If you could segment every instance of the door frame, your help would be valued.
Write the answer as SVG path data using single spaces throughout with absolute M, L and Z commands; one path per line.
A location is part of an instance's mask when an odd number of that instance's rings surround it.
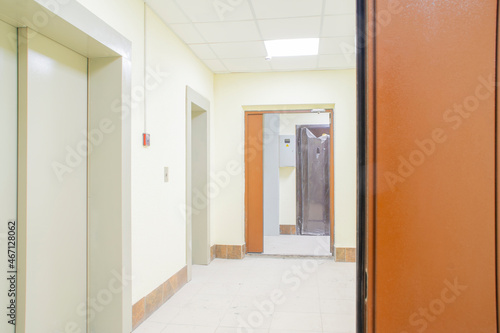
M 325 109 L 324 113 L 330 113 L 330 141 L 331 139 L 330 148 L 330 252 L 333 257 L 335 254 L 334 242 L 335 238 L 335 229 L 334 184 L 334 130 L 334 116 L 335 104 L 314 104 L 312 105 L 275 105 L 253 106 L 243 106 L 245 113 L 244 117 L 245 131 L 244 137 L 246 143 L 248 138 L 247 125 L 248 116 L 254 115 L 277 114 L 310 113 L 315 109 Z M 249 210 L 249 198 L 247 189 L 250 183 L 247 170 L 248 161 L 247 156 L 247 146 L 245 143 L 245 155 L 244 159 L 245 173 L 245 241 L 248 245 L 249 229 L 247 218 Z M 248 252 L 248 247 L 246 247 L 246 252 Z
M 192 209 L 192 160 L 191 156 L 192 152 L 192 104 L 196 105 L 205 111 L 207 116 L 207 182 L 208 180 L 207 187 L 210 182 L 210 119 L 211 115 L 210 108 L 210 101 L 187 85 L 186 90 L 186 213 L 186 252 L 188 281 L 192 280 L 192 256 L 193 250 L 192 245 L 193 231 L 191 211 Z M 207 241 L 208 245 L 206 263 L 209 264 L 211 259 L 210 250 L 211 243 L 210 232 L 210 195 L 207 194 L 204 199 L 206 200 L 207 224 Z
M 369 245 L 373 243 L 373 238 L 368 245 L 367 225 L 368 221 L 368 179 L 373 175 L 369 175 L 368 162 L 368 109 L 367 104 L 369 99 L 367 85 L 368 76 L 367 53 L 367 47 L 373 47 L 373 44 L 367 45 L 371 42 L 367 30 L 368 25 L 367 18 L 367 1 L 363 0 L 356 0 L 356 70 L 357 90 L 356 94 L 357 104 L 357 196 L 357 229 L 356 272 L 356 333 L 367 333 L 367 326 L 371 324 L 367 320 L 373 319 L 373 306 L 372 299 L 369 299 L 369 295 L 373 295 L 372 283 L 369 284 L 368 274 L 370 271 L 369 263 L 373 263 L 373 259 L 368 262 L 369 255 L 373 255 L 373 251 L 369 251 Z

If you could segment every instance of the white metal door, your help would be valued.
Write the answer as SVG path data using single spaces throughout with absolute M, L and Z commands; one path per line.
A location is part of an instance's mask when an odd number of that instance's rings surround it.
M 37 33 L 27 37 L 27 114 L 23 118 L 26 122 L 26 154 L 27 158 L 26 175 L 26 232 L 27 236 L 26 267 L 26 306 L 24 320 L 27 333 L 86 332 L 87 296 L 87 83 L 87 58 Z

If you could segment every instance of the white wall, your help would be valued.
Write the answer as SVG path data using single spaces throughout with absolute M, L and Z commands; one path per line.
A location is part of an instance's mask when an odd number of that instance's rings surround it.
M 279 218 L 280 225 L 296 225 L 296 167 L 282 167 L 279 171 L 279 183 L 280 199 L 279 204 L 280 220 Z M 296 135 L 296 125 L 329 124 L 329 113 L 314 113 L 304 114 L 280 114 L 280 135 Z
M 240 166 L 244 166 L 244 113 L 241 105 L 303 104 L 335 103 L 334 125 L 335 181 L 335 209 L 336 247 L 354 247 L 356 243 L 356 132 L 356 79 L 355 70 L 337 70 L 335 71 L 322 71 L 242 74 L 224 74 L 215 76 L 215 97 L 216 101 L 214 127 L 213 168 L 214 172 L 220 172 L 235 160 Z M 214 226 L 215 244 L 244 244 L 244 172 L 232 177 L 230 184 L 222 189 L 219 195 L 213 199 L 211 220 Z
M 144 6 L 141 0 L 79 0 L 79 2 L 132 42 L 132 103 L 131 107 L 132 133 L 132 270 L 133 274 L 132 303 L 137 302 L 186 265 L 185 240 L 186 227 L 183 212 L 186 199 L 186 133 L 185 129 L 186 109 L 186 86 L 188 85 L 213 103 L 213 74 L 163 23 L 152 11 L 147 10 L 147 81 L 144 85 Z M 146 89 L 147 115 L 147 130 L 151 135 L 151 147 L 143 149 L 141 136 L 144 130 L 144 120 L 143 93 Z M 165 166 L 169 167 L 170 182 L 164 183 L 163 170 Z
M 0 83 L 0 156 L 2 156 L 2 163 L 0 163 L 0 202 L 0 271 L 7 276 L 6 272 L 11 270 L 8 266 L 8 221 L 17 221 L 17 41 L 16 37 L 17 32 L 15 28 L 0 21 L 0 72 L 2 76 Z M 6 276 L 0 279 L 0 303 L 3 309 L 10 305 L 10 301 L 13 297 L 8 297 L 8 291 L 11 285 Z M 13 333 L 15 327 L 7 322 L 12 319 L 4 315 L 0 324 L 0 332 Z

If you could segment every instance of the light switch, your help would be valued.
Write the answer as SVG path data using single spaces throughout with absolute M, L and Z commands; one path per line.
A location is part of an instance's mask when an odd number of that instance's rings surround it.
M 168 182 L 169 180 L 169 171 L 168 167 L 164 167 L 164 182 Z

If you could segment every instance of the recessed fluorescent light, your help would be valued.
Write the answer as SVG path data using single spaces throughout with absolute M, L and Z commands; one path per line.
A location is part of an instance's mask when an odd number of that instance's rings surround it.
M 318 55 L 319 51 L 319 38 L 306 38 L 304 39 L 294 39 L 272 40 L 264 42 L 268 53 L 268 57 L 280 57 L 297 56 Z

